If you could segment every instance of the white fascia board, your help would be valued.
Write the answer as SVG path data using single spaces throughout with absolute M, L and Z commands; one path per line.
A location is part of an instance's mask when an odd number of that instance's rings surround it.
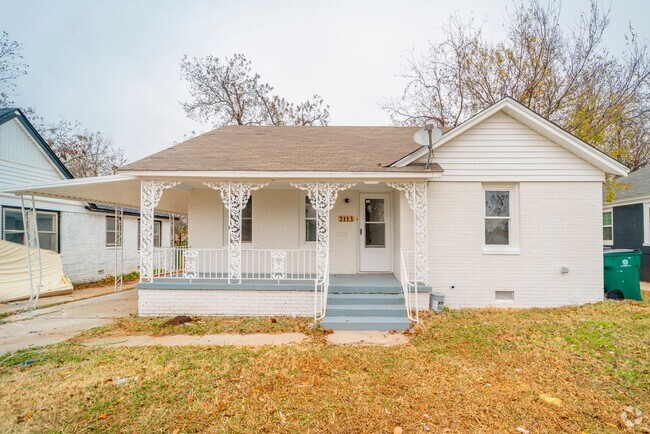
M 124 173 L 133 177 L 144 178 L 163 178 L 170 179 L 187 178 L 194 179 L 198 178 L 207 179 L 243 179 L 266 180 L 385 180 L 425 180 L 442 176 L 442 172 L 425 173 L 421 172 L 392 172 L 388 173 L 384 172 L 268 172 L 246 171 L 125 171 Z
M 506 98 L 488 108 L 444 134 L 440 141 L 433 145 L 433 149 L 440 147 L 499 111 L 501 111 L 541 134 L 560 146 L 604 172 L 622 176 L 628 176 L 629 168 L 587 144 L 536 113 L 510 98 Z M 428 151 L 424 146 L 394 163 L 393 167 L 403 167 L 426 155 Z
M 43 188 L 51 188 L 73 186 L 82 186 L 86 185 L 110 183 L 122 181 L 133 180 L 137 178 L 131 176 L 117 175 L 111 175 L 109 176 L 103 176 L 83 178 L 79 178 L 59 180 L 46 183 L 35 184 L 31 184 L 20 187 L 12 188 L 1 191 L 3 193 L 9 193 L 18 195 L 23 194 L 29 194 L 30 191 L 34 191 Z
M 606 208 L 610 208 L 620 206 L 631 205 L 635 204 L 650 203 L 650 196 L 641 196 L 643 197 L 638 197 L 625 199 L 615 200 L 611 202 L 604 202 L 603 207 Z

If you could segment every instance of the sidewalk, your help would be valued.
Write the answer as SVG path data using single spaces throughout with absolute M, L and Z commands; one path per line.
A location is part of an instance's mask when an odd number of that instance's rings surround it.
M 63 295 L 39 298 L 38 307 L 39 309 L 50 306 L 59 304 L 72 302 L 114 293 L 114 286 L 111 282 L 111 284 L 75 290 L 72 293 Z M 0 303 L 0 314 L 4 313 L 21 311 L 28 300 L 20 300 L 22 301 Z M 125 291 L 135 288 L 135 282 L 124 283 L 123 290 Z
M 83 331 L 108 324 L 115 318 L 124 317 L 137 313 L 137 290 L 128 290 L 123 292 L 96 297 L 36 310 L 26 313 L 11 316 L 4 319 L 0 325 L 0 355 L 29 347 L 49 345 L 67 340 Z
M 302 333 L 280 333 L 276 334 L 262 333 L 255 334 L 228 334 L 206 335 L 180 335 L 158 336 L 141 335 L 127 336 L 115 336 L 99 338 L 83 343 L 84 346 L 120 347 L 161 346 L 169 347 L 182 346 L 253 346 L 300 344 L 308 341 L 308 336 Z M 400 333 L 346 331 L 340 331 L 327 335 L 327 342 L 334 345 L 350 345 L 355 346 L 360 345 L 387 346 L 404 345 L 409 343 L 408 337 Z

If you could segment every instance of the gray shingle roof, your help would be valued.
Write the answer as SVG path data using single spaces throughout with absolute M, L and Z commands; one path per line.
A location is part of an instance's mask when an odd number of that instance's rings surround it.
M 628 189 L 616 192 L 615 202 L 623 199 L 627 200 L 641 197 L 650 196 L 650 166 L 633 171 L 627 178 L 620 178 L 620 182 L 630 185 Z
M 388 168 L 387 166 L 417 149 L 418 145 L 412 140 L 417 127 L 268 126 L 267 126 L 224 126 L 122 167 L 120 171 L 285 171 L 360 172 L 383 171 L 424 171 L 424 167 Z M 441 171 L 438 165 L 433 171 Z

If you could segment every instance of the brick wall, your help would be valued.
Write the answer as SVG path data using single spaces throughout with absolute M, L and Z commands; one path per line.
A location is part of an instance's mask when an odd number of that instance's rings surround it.
M 115 269 L 115 248 L 106 246 L 106 214 L 86 212 L 77 213 L 73 212 L 60 212 L 60 252 L 64 272 L 74 284 L 99 280 L 114 275 Z M 139 270 L 138 230 L 138 217 L 125 216 L 123 222 L 124 228 L 123 241 L 124 263 L 124 274 Z M 170 246 L 170 229 L 168 220 L 162 220 L 162 237 L 161 242 L 163 246 Z
M 140 316 L 206 315 L 247 316 L 268 316 L 275 315 L 298 316 L 314 316 L 314 290 L 309 291 L 255 290 L 182 290 L 138 289 L 138 310 Z
M 481 182 L 431 182 L 429 186 L 429 257 L 430 283 L 435 291 L 445 293 L 445 304 L 452 307 L 502 306 L 507 307 L 538 307 L 590 303 L 603 299 L 601 204 L 601 184 L 597 182 L 524 182 L 519 184 L 519 209 L 520 245 L 519 254 L 484 254 L 482 249 L 484 240 L 484 196 Z M 514 302 L 495 301 L 495 291 L 514 291 Z M 561 274 L 561 267 L 569 267 L 569 273 Z

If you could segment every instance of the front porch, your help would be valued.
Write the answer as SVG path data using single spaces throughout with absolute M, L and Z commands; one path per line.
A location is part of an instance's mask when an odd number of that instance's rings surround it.
M 139 313 L 144 316 L 186 314 L 221 315 L 278 315 L 313 316 L 316 322 L 333 313 L 328 307 L 328 299 L 353 295 L 382 295 L 400 300 L 403 315 L 412 321 L 418 321 L 418 311 L 427 307 L 427 178 L 429 173 L 395 174 L 353 179 L 337 178 L 329 179 L 285 177 L 265 180 L 258 177 L 246 181 L 184 175 L 162 179 L 117 176 L 34 188 L 20 194 L 86 199 L 118 206 L 115 217 L 115 230 L 121 234 L 121 206 L 132 207 L 137 197 L 141 214 L 140 253 Z M 158 247 L 155 220 L 156 211 L 188 216 L 188 246 Z M 116 249 L 116 276 L 120 275 L 120 249 Z
M 151 211 L 143 210 L 143 216 L 152 212 L 166 190 L 187 189 L 188 247 L 142 249 L 142 282 L 137 286 L 142 292 L 141 315 L 160 315 L 198 313 L 214 315 L 312 315 L 317 322 L 330 314 L 328 299 L 332 294 L 359 294 L 391 295 L 401 299 L 402 316 L 416 322 L 419 310 L 427 307 L 426 238 L 426 182 L 359 182 L 217 182 L 179 181 L 142 181 L 143 204 L 151 204 Z M 148 194 L 154 200 L 145 200 Z
M 208 278 L 156 277 L 150 282 L 142 282 L 136 285 L 139 291 L 139 316 L 205 315 L 308 316 L 322 313 L 323 326 L 332 329 L 388 330 L 405 329 L 409 327 L 409 311 L 417 312 L 428 308 L 428 299 L 431 287 L 420 283 L 406 293 L 401 283 L 394 274 L 335 274 L 328 277 L 329 284 L 325 293 L 314 287 L 314 282 L 306 279 L 289 279 L 279 280 L 243 278 L 241 283 L 229 283 L 227 278 Z

